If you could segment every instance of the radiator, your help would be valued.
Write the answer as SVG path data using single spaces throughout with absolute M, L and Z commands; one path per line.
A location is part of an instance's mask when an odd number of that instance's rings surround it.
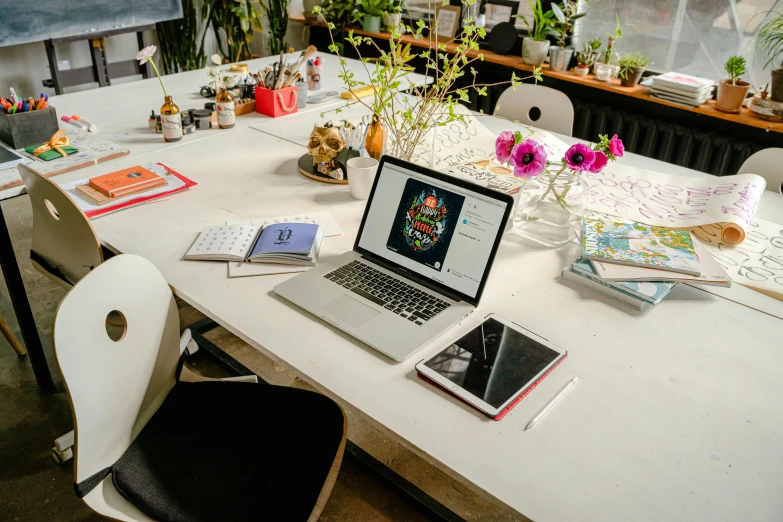
M 628 151 L 696 170 L 721 176 L 736 173 L 743 162 L 752 154 L 763 147 L 749 141 L 680 125 L 663 120 L 625 111 L 620 111 L 590 103 L 584 103 L 576 101 L 574 105 L 575 113 L 574 136 L 582 139 L 596 141 L 599 134 L 618 134 L 622 139 Z

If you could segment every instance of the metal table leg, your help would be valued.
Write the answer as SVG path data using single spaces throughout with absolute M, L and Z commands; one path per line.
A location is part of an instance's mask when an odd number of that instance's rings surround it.
M 7 224 L 0 204 L 0 265 L 9 291 L 9 295 L 20 326 L 22 335 L 39 388 L 46 390 L 53 390 L 54 386 L 37 330 L 18 265 L 15 256 Z

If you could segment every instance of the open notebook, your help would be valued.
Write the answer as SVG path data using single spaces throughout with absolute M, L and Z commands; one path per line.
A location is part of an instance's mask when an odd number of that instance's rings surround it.
M 185 255 L 185 260 L 211 260 L 256 262 L 315 266 L 323 238 L 323 234 L 319 225 L 314 223 L 285 222 L 267 224 L 259 226 L 249 225 L 229 225 L 206 227 L 201 233 L 193 245 Z

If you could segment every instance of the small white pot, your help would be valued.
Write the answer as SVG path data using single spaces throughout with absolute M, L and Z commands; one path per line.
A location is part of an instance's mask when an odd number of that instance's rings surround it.
M 589 67 L 580 67 L 578 66 L 573 69 L 573 72 L 575 75 L 585 77 L 589 72 Z
M 405 31 L 401 27 L 401 13 L 387 13 L 383 15 L 383 24 L 384 28 L 390 31 L 396 28 L 401 34 Z
M 550 44 L 547 40 L 541 41 L 537 41 L 530 37 L 523 37 L 522 52 L 523 63 L 534 66 L 541 66 L 545 60 L 549 51 Z

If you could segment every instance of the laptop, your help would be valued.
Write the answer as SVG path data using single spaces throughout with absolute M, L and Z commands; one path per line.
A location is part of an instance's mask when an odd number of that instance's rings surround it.
M 479 302 L 513 204 L 511 196 L 395 158 L 382 156 L 353 250 L 315 267 L 276 286 L 274 292 L 397 361 L 404 360 L 472 312 Z

